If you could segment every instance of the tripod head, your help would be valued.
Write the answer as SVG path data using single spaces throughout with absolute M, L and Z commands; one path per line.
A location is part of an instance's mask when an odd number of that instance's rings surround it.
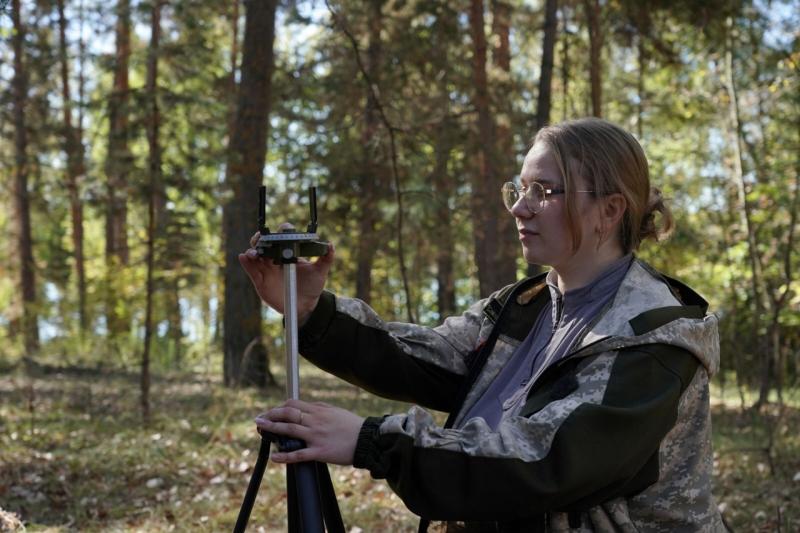
M 266 219 L 266 187 L 262 185 L 259 189 L 259 229 L 260 237 L 255 248 L 260 257 L 271 258 L 275 264 L 283 264 L 296 263 L 299 257 L 317 257 L 328 254 L 328 242 L 318 241 L 317 224 L 316 188 L 312 186 L 308 188 L 309 196 L 310 221 L 305 232 L 299 232 L 292 228 L 288 228 L 272 234 L 265 223 Z
M 275 264 L 283 265 L 284 297 L 284 332 L 287 376 L 286 387 L 288 399 L 299 399 L 298 341 L 297 328 L 297 262 L 299 257 L 319 257 L 328 253 L 328 243 L 317 240 L 316 189 L 309 186 L 310 222 L 305 232 L 299 232 L 290 227 L 277 233 L 271 233 L 265 224 L 266 188 L 262 186 L 259 190 L 259 239 L 255 247 L 259 257 L 271 258 Z M 288 527 L 290 532 L 301 531 L 305 533 L 324 533 L 326 529 L 330 533 L 345 533 L 344 527 L 327 467 L 316 462 L 304 462 L 290 465 L 287 473 Z M 262 432 L 262 442 L 257 461 L 233 533 L 244 533 L 259 488 L 269 454 L 270 441 L 277 437 Z M 278 438 L 279 448 L 282 452 L 305 448 L 305 443 L 294 439 Z

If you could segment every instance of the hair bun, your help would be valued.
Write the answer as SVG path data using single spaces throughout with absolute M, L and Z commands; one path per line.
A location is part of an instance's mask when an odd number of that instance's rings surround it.
M 664 199 L 661 192 L 658 188 L 652 187 L 650 191 L 647 208 L 641 222 L 639 233 L 639 241 L 649 238 L 659 241 L 667 237 L 671 234 L 674 227 L 674 222 L 672 214 Z M 656 221 L 656 214 L 660 214 L 660 220 Z

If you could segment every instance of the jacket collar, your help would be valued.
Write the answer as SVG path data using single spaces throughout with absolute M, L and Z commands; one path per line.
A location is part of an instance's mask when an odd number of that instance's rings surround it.
M 612 301 L 576 345 L 571 353 L 583 355 L 647 344 L 670 344 L 686 349 L 695 355 L 712 374 L 719 368 L 719 350 L 717 316 L 705 313 L 708 305 L 699 295 L 684 285 L 663 276 L 642 260 L 635 259 Z M 652 310 L 674 308 L 674 319 L 649 331 L 635 332 L 631 322 Z

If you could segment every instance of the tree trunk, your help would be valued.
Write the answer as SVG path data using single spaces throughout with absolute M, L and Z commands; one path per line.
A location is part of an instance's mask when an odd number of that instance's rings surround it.
M 87 332 L 88 322 L 86 304 L 86 286 L 83 244 L 83 207 L 80 197 L 80 181 L 85 173 L 84 154 L 80 130 L 73 125 L 72 118 L 72 104 L 70 86 L 66 34 L 66 28 L 67 24 L 64 12 L 64 0 L 58 0 L 57 4 L 59 15 L 59 52 L 61 67 L 63 110 L 64 132 L 64 150 L 67 157 L 66 178 L 66 185 L 69 195 L 72 229 L 72 239 L 78 297 L 79 323 L 81 335 Z
M 474 87 L 473 104 L 477 112 L 477 136 L 474 140 L 476 169 L 472 174 L 471 209 L 473 214 L 473 234 L 475 262 L 477 266 L 480 296 L 485 297 L 499 286 L 494 270 L 498 247 L 498 210 L 492 209 L 487 205 L 490 198 L 499 194 L 490 187 L 495 181 L 493 149 L 495 142 L 491 114 L 487 75 L 487 46 L 484 25 L 484 7 L 483 0 L 470 0 L 469 23 L 473 46 L 473 79 Z
M 599 0 L 584 0 L 584 5 L 587 21 L 590 45 L 590 76 L 591 94 L 592 114 L 597 117 L 602 117 L 602 84 L 601 75 L 602 71 L 601 54 L 604 38 L 601 25 L 601 8 Z
M 637 135 L 640 141 L 643 139 L 643 125 L 644 105 L 646 97 L 645 90 L 645 81 L 647 61 L 647 53 L 644 41 L 644 36 L 640 33 L 637 37 L 637 59 L 638 63 L 637 76 L 637 90 L 638 100 L 636 110 L 636 118 Z
M 227 133 L 229 146 L 231 146 L 231 141 L 236 123 L 237 109 L 237 97 L 238 91 L 236 79 L 237 79 L 239 47 L 239 34 L 240 0 L 231 0 L 232 5 L 231 22 L 231 44 L 230 73 L 228 79 L 228 110 Z M 225 286 L 224 282 L 226 269 L 224 264 L 218 268 L 217 282 L 214 286 L 214 297 L 217 303 L 214 314 L 214 326 L 212 334 L 212 345 L 219 346 L 222 342 L 224 323 L 224 296 Z M 226 240 L 225 229 L 223 224 L 221 239 L 223 247 Z
M 231 58 L 230 56 L 231 69 L 228 81 L 228 123 L 227 132 L 230 140 L 235 123 L 236 113 L 236 80 L 239 40 L 238 34 L 239 32 L 240 0 L 231 0 L 232 4 L 231 9 Z
M 161 0 L 155 0 L 152 6 L 151 17 L 151 39 L 148 53 L 147 68 L 146 91 L 149 107 L 147 122 L 147 137 L 149 150 L 148 165 L 149 176 L 148 193 L 148 234 L 146 263 L 147 267 L 146 284 L 146 303 L 144 345 L 141 365 L 140 396 L 143 420 L 147 423 L 150 419 L 150 355 L 153 330 L 153 307 L 155 264 L 155 244 L 159 223 L 157 216 L 158 191 L 162 188 L 161 163 L 161 149 L 159 140 L 160 118 L 157 87 L 160 32 Z
M 356 297 L 368 303 L 371 299 L 371 273 L 373 261 L 379 241 L 376 237 L 376 225 L 378 221 L 380 192 L 386 188 L 383 173 L 381 141 L 379 135 L 380 125 L 380 117 L 375 93 L 371 90 L 367 90 L 364 121 L 361 137 L 361 144 L 363 148 L 363 159 L 361 167 L 359 203 L 359 237 L 356 255 Z M 366 65 L 366 75 L 375 87 L 379 85 L 382 52 L 381 35 L 383 24 L 382 8 L 383 0 L 369 0 L 369 32 Z
M 232 195 L 222 210 L 225 244 L 224 350 L 224 380 L 226 385 L 233 386 L 243 384 L 265 386 L 269 377 L 266 357 L 248 358 L 243 365 L 243 353 L 251 342 L 261 343 L 261 303 L 248 278 L 238 262 L 238 254 L 246 247 L 250 237 L 257 227 L 255 213 L 257 205 L 253 198 L 263 179 L 262 172 L 265 163 L 273 65 L 273 49 L 276 0 L 247 0 L 245 30 L 236 119 L 230 141 L 226 184 Z
M 755 405 L 760 406 L 766 403 L 772 377 L 772 360 L 767 335 L 763 330 L 763 319 L 765 312 L 762 269 L 758 252 L 756 231 L 752 219 L 752 207 L 747 198 L 746 184 L 744 180 L 744 165 L 742 139 L 744 133 L 740 118 L 733 63 L 734 45 L 731 34 L 731 22 L 729 19 L 725 42 L 725 84 L 729 99 L 729 118 L 731 127 L 732 147 L 734 151 L 733 163 L 734 179 L 740 211 L 740 225 L 747 233 L 748 255 L 751 271 L 751 283 L 754 304 L 753 317 L 753 331 L 757 339 L 757 350 L 762 362 L 762 371 L 759 397 Z
M 514 218 L 503 209 L 499 192 L 503 183 L 510 180 L 517 173 L 511 125 L 513 112 L 511 95 L 513 91 L 510 59 L 510 30 L 511 8 L 506 0 L 492 0 L 492 30 L 494 47 L 493 54 L 494 72 L 498 72 L 498 80 L 494 83 L 498 90 L 494 94 L 495 121 L 496 125 L 495 134 L 496 146 L 493 166 L 495 170 L 489 188 L 489 195 L 484 199 L 487 205 L 483 208 L 497 214 L 497 239 L 498 246 L 494 260 L 495 279 L 490 290 L 495 290 L 501 286 L 515 281 L 517 276 L 517 260 L 520 248 Z
M 166 284 L 164 294 L 168 325 L 167 337 L 172 347 L 172 360 L 171 364 L 176 368 L 181 368 L 183 363 L 182 358 L 183 358 L 182 345 L 184 333 L 182 327 L 182 314 L 180 306 L 180 274 L 175 265 L 172 265 L 173 274 L 165 281 Z
M 129 105 L 129 85 L 128 74 L 130 51 L 130 37 L 131 27 L 130 0 L 118 0 L 117 7 L 116 46 L 112 93 L 109 99 L 109 134 L 106 167 L 108 200 L 106 206 L 106 244 L 105 251 L 107 274 L 106 318 L 110 338 L 114 338 L 128 329 L 130 319 L 116 305 L 121 296 L 119 273 L 129 262 L 129 252 L 127 238 L 127 187 L 132 157 L 128 147 L 129 129 L 128 113 Z
M 554 63 L 554 54 L 557 30 L 557 18 L 558 0 L 547 0 L 545 7 L 545 21 L 543 31 L 542 57 L 539 83 L 538 84 L 536 132 L 550 123 L 550 115 L 552 95 L 552 82 Z
M 557 27 L 557 12 L 558 4 L 557 0 L 547 0 L 545 7 L 545 20 L 543 30 L 542 58 L 537 99 L 536 132 L 549 124 L 552 95 L 552 82 L 554 63 L 554 55 Z M 533 276 L 543 271 L 541 265 L 527 264 L 527 276 Z
M 790 209 L 790 220 L 788 226 L 788 234 L 782 259 L 783 271 L 780 293 L 772 299 L 773 313 L 770 328 L 773 332 L 773 350 L 774 356 L 776 385 L 779 401 L 783 403 L 782 391 L 785 383 L 785 354 L 790 347 L 782 337 L 781 332 L 780 315 L 793 293 L 790 290 L 794 273 L 792 257 L 796 254 L 795 237 L 795 231 L 800 213 L 800 160 L 795 160 L 795 172 L 794 191 Z M 798 131 L 798 140 L 800 143 L 800 126 Z M 800 117 L 798 117 L 798 127 L 800 124 Z
M 13 112 L 15 132 L 15 155 L 14 184 L 15 212 L 20 271 L 20 281 L 22 296 L 22 327 L 26 356 L 33 356 L 39 349 L 38 314 L 36 310 L 36 286 L 28 182 L 27 129 L 25 111 L 27 100 L 27 75 L 23 58 L 24 50 L 25 29 L 21 21 L 21 9 L 19 0 L 12 0 L 12 17 L 14 30 L 12 38 L 14 55 L 13 97 Z
M 570 39 L 570 34 L 568 26 L 568 15 L 569 11 L 567 6 L 562 6 L 563 27 L 562 49 L 561 74 L 562 96 L 562 120 L 566 120 L 571 114 L 572 103 L 570 98 L 569 87 L 571 74 L 570 69 L 571 67 L 569 43 Z
M 453 81 L 451 73 L 451 60 L 452 36 L 459 34 L 457 26 L 457 15 L 453 10 L 443 9 L 437 17 L 432 36 L 435 45 L 442 53 L 430 59 L 432 67 L 436 73 L 437 106 L 443 115 L 430 133 L 434 151 L 434 166 L 430 181 L 433 185 L 435 194 L 434 200 L 435 242 L 436 277 L 437 285 L 437 309 L 440 322 L 456 312 L 456 305 L 454 256 L 455 242 L 453 234 L 453 225 L 451 203 L 459 186 L 456 174 L 450 170 L 451 155 L 456 142 L 459 126 L 456 120 L 452 117 L 450 87 Z
M 455 181 L 448 171 L 448 165 L 453 145 L 452 131 L 457 127 L 447 114 L 437 128 L 435 144 L 435 161 L 432 179 L 436 196 L 436 208 L 435 212 L 436 228 L 436 269 L 437 291 L 437 308 L 440 321 L 456 312 L 454 268 L 454 242 L 450 201 L 456 190 Z M 443 99 L 446 110 L 449 103 L 449 94 L 444 86 Z

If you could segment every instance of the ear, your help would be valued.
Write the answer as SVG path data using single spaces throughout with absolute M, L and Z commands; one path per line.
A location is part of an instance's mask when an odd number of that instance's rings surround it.
M 598 224 L 595 231 L 600 235 L 600 241 L 598 245 L 607 240 L 610 235 L 617 235 L 616 229 L 621 222 L 627 207 L 627 202 L 624 196 L 620 193 L 613 193 L 598 199 Z
M 620 223 L 627 208 L 627 202 L 624 196 L 620 193 L 614 193 L 604 197 L 601 207 L 601 217 L 606 228 L 611 228 Z

